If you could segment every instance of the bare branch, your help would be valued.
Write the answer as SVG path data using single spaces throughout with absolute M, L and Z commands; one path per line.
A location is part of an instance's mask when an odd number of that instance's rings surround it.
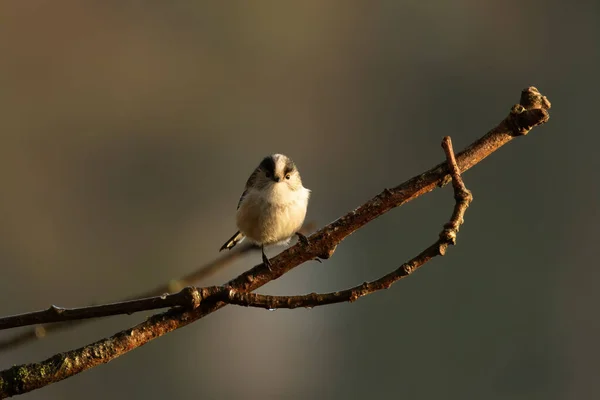
M 187 325 L 223 307 L 226 303 L 209 298 L 202 300 L 197 308 L 190 310 L 175 308 L 164 313 L 153 316 L 144 322 L 114 335 L 78 349 L 58 354 L 44 361 L 37 363 L 18 365 L 0 372 L 0 398 L 24 393 L 67 378 L 100 364 L 106 363 L 169 332 Z M 401 205 L 448 182 L 448 168 L 445 162 L 392 189 L 387 189 L 361 206 L 318 231 L 309 237 L 309 243 L 299 243 L 276 256 L 271 262 L 271 271 L 261 263 L 229 282 L 225 286 L 240 292 L 252 291 L 303 263 L 318 257 L 326 259 L 333 255 L 337 245 L 346 237 L 372 220 L 393 208 Z M 456 164 L 463 173 L 515 137 L 527 134 L 533 127 L 545 123 L 549 118 L 550 102 L 533 87 L 523 90 L 520 103 L 512 108 L 511 112 L 499 125 L 456 156 Z
M 4 318 L 0 318 L 0 330 L 35 324 L 43 324 L 0 341 L 0 352 L 14 348 L 45 337 L 49 333 L 69 329 L 86 322 L 86 319 L 74 318 L 68 318 L 69 312 L 82 309 L 71 309 L 62 313 L 52 312 L 52 306 L 47 310 L 35 312 L 36 316 L 30 317 L 24 314 Z M 229 265 L 249 252 L 259 249 L 248 242 L 242 244 L 238 250 L 225 253 L 216 259 L 200 267 L 196 270 L 180 278 L 172 280 L 165 284 L 133 297 L 126 298 L 124 302 L 145 298 L 161 296 L 165 293 L 178 291 L 212 275 L 223 268 Z M 99 312 L 95 306 L 89 306 L 93 315 L 81 318 L 95 318 L 121 314 L 129 314 L 137 311 L 109 312 Z M 153 307 L 158 308 L 170 307 L 169 305 Z
M 187 305 L 191 308 L 197 307 L 199 299 L 195 298 L 195 293 L 190 288 L 186 288 L 175 294 L 168 294 L 148 298 L 115 303 L 95 306 L 91 306 L 71 309 L 54 306 L 54 305 L 45 310 L 23 314 L 0 318 L 0 330 L 17 327 L 37 324 L 87 319 L 124 314 L 130 314 L 142 311 Z
M 167 293 L 182 290 L 189 290 L 188 287 L 226 267 L 249 252 L 258 250 L 259 247 L 247 242 L 241 244 L 237 250 L 225 253 L 218 258 L 202 266 L 196 270 L 178 279 L 174 279 L 165 284 L 143 293 L 112 304 L 67 309 L 53 306 L 45 310 L 0 318 L 0 330 L 10 329 L 29 325 L 40 324 L 31 329 L 0 341 L 0 352 L 43 338 L 49 333 L 72 328 L 81 324 L 90 319 L 123 314 L 130 314 L 141 311 L 177 306 L 188 307 L 189 303 L 186 296 L 170 297 Z M 304 225 L 300 232 L 306 234 L 314 230 L 315 222 L 309 222 Z M 122 303 L 131 303 L 126 305 Z
M 442 143 L 452 178 L 456 203 L 450 222 L 446 224 L 438 239 L 434 244 L 394 271 L 375 281 L 363 284 L 343 291 L 321 294 L 314 293 L 300 296 L 271 296 L 239 291 L 225 287 L 185 288 L 178 293 L 97 306 L 68 309 L 52 306 L 46 310 L 8 317 L 0 318 L 0 330 L 32 324 L 102 317 L 170 307 L 186 307 L 190 309 L 198 307 L 201 301 L 211 299 L 242 306 L 270 309 L 283 308 L 312 307 L 348 301 L 354 301 L 361 297 L 380 290 L 389 288 L 392 284 L 405 277 L 437 255 L 443 255 L 447 246 L 455 244 L 455 240 L 465 212 L 473 198 L 463 183 L 454 155 L 450 137 L 445 137 Z

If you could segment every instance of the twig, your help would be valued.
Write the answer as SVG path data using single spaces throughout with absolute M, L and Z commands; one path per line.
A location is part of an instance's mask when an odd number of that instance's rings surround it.
M 37 363 L 18 365 L 0 372 L 0 398 L 28 392 L 72 376 L 100 364 L 106 363 L 160 336 L 191 323 L 223 307 L 225 302 L 207 300 L 191 311 L 178 308 L 153 316 L 144 322 L 114 335 L 78 349 L 58 354 L 44 361 Z M 387 189 L 366 203 L 318 231 L 309 237 L 309 245 L 299 243 L 281 253 L 272 260 L 271 271 L 261 263 L 225 285 L 239 292 L 251 292 L 303 263 L 317 257 L 328 258 L 333 254 L 337 245 L 346 237 L 378 216 L 419 196 L 447 183 L 448 166 L 444 163 L 392 189 Z M 549 118 L 550 103 L 535 87 L 529 87 L 522 92 L 520 104 L 513 107 L 509 115 L 499 125 L 456 156 L 457 167 L 463 172 L 479 162 L 515 137 L 527 134 L 533 127 L 545 123 Z
M 131 314 L 142 311 L 181 306 L 183 304 L 192 306 L 200 300 L 194 297 L 195 293 L 189 288 L 185 288 L 179 292 L 174 294 L 165 294 L 160 296 L 101 305 L 69 309 L 55 306 L 54 305 L 45 310 L 23 314 L 0 318 L 0 330 L 5 329 L 42 323 L 47 323 L 79 320 L 110 316 L 124 314 Z
M 189 291 L 188 287 L 201 280 L 206 278 L 232 263 L 249 252 L 258 250 L 260 248 L 248 242 L 240 244 L 239 249 L 225 253 L 218 258 L 202 266 L 196 270 L 178 279 L 172 280 L 166 284 L 146 292 L 109 305 L 101 305 L 67 309 L 60 307 L 52 306 L 45 310 L 0 318 L 0 330 L 8 329 L 35 324 L 43 324 L 0 341 L 0 352 L 20 346 L 34 340 L 44 338 L 48 333 L 68 329 L 83 324 L 89 319 L 122 314 L 130 314 L 141 311 L 177 306 L 190 306 L 187 297 L 183 295 L 176 297 L 167 296 L 166 292 L 175 292 L 181 290 Z M 315 229 L 315 222 L 309 222 L 302 227 L 301 233 L 307 234 Z M 132 303 L 129 305 L 122 304 L 127 302 Z M 173 301 L 177 303 L 169 303 Z
M 172 292 L 180 290 L 210 276 L 219 270 L 229 265 L 249 252 L 256 250 L 258 248 L 249 243 L 243 243 L 238 250 L 225 253 L 218 258 L 202 266 L 191 273 L 148 291 L 126 299 L 124 301 L 134 300 L 144 298 L 160 296 L 168 292 Z M 78 319 L 72 320 L 65 318 L 54 317 L 53 319 L 47 319 L 41 318 L 38 320 L 12 325 L 3 321 L 5 318 L 0 319 L 0 329 L 5 329 L 34 324 L 41 324 L 32 329 L 21 332 L 13 336 L 0 341 L 0 352 L 14 348 L 45 337 L 49 333 L 69 329 L 87 322 L 87 319 Z M 116 315 L 113 313 L 103 315 L 91 316 L 87 318 L 95 318 L 103 316 Z M 21 320 L 13 316 L 13 321 Z M 63 321 L 56 323 L 50 324 L 50 322 Z M 46 314 L 52 316 L 51 311 Z

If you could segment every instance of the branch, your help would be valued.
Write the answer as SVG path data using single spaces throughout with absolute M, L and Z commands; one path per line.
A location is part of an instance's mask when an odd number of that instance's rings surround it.
M 44 323 L 60 322 L 89 319 L 124 314 L 131 314 L 142 311 L 181 306 L 182 305 L 190 305 L 193 307 L 196 301 L 194 293 L 186 288 L 175 294 L 167 294 L 143 299 L 131 300 L 109 304 L 76 308 L 71 309 L 59 307 L 53 305 L 45 310 L 11 316 L 0 318 L 0 330 L 29 325 Z
M 25 393 L 64 379 L 114 359 L 158 337 L 189 324 L 225 306 L 224 302 L 209 298 L 200 302 L 199 307 L 189 310 L 175 307 L 164 313 L 152 316 L 146 321 L 114 335 L 78 349 L 58 354 L 42 362 L 19 365 L 0 372 L 0 398 Z M 332 256 L 338 244 L 346 237 L 384 213 L 449 182 L 447 163 L 443 163 L 392 189 L 387 189 L 364 204 L 311 235 L 308 243 L 299 243 L 281 253 L 271 261 L 271 270 L 262 264 L 258 265 L 224 285 L 238 292 L 251 292 L 299 265 L 317 257 L 326 259 Z M 460 171 L 464 172 L 516 137 L 526 135 L 533 127 L 545 123 L 549 118 L 550 102 L 531 86 L 522 92 L 520 103 L 514 106 L 508 116 L 496 127 L 456 156 L 456 163 Z M 445 231 L 450 237 L 452 228 L 447 226 Z
M 94 306 L 86 307 L 93 315 L 85 316 L 86 310 L 81 318 L 69 318 L 68 315 L 77 315 L 69 312 L 81 309 L 65 309 L 52 306 L 46 310 L 30 313 L 35 315 L 21 314 L 0 319 L 0 330 L 35 324 L 43 324 L 0 341 L 0 352 L 14 348 L 45 337 L 49 333 L 69 329 L 87 322 L 87 318 L 95 318 L 113 315 L 133 313 L 137 311 L 112 312 L 104 313 L 97 310 Z M 123 300 L 125 302 L 145 298 L 161 296 L 166 293 L 180 290 L 210 276 L 250 252 L 259 248 L 247 242 L 241 245 L 239 250 L 228 252 L 216 259 L 200 267 L 196 270 L 182 277 L 170 281 L 151 290 Z M 313 230 L 314 224 L 309 223 L 303 229 Z M 168 304 L 163 307 L 170 307 Z
M 445 137 L 442 145 L 445 151 L 454 187 L 456 203 L 452 217 L 436 243 L 391 273 L 373 282 L 366 282 L 361 285 L 343 291 L 321 294 L 314 293 L 302 296 L 270 296 L 238 291 L 224 287 L 193 288 L 188 286 L 177 293 L 102 305 L 68 309 L 52 306 L 46 310 L 0 318 L 0 330 L 35 324 L 70 321 L 133 313 L 161 308 L 182 307 L 193 309 L 199 306 L 200 302 L 212 298 L 231 304 L 269 309 L 284 308 L 311 307 L 348 301 L 354 301 L 360 297 L 391 286 L 395 282 L 408 275 L 435 256 L 444 254 L 447 246 L 454 243 L 465 212 L 472 199 L 471 193 L 467 190 L 461 178 L 452 148 L 450 137 Z
M 51 306 L 45 310 L 0 318 L 0 330 L 10 329 L 29 325 L 40 324 L 31 329 L 0 341 L 0 352 L 43 338 L 49 333 L 67 329 L 83 324 L 90 319 L 123 314 L 131 314 L 142 311 L 178 306 L 186 307 L 193 306 L 193 301 L 190 302 L 188 286 L 208 277 L 237 260 L 249 252 L 258 250 L 259 247 L 247 242 L 241 244 L 238 250 L 227 252 L 222 256 L 202 266 L 196 270 L 180 278 L 172 280 L 166 284 L 116 303 L 111 304 L 69 309 L 55 306 Z M 315 229 L 314 221 L 304 224 L 300 232 L 306 234 Z M 188 291 L 188 294 L 180 294 L 176 297 L 171 297 L 167 292 L 173 292 L 178 290 Z

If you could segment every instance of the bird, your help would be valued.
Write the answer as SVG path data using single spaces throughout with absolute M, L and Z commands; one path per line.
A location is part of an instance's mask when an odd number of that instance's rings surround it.
M 238 230 L 220 249 L 221 251 L 226 249 L 230 250 L 246 238 L 251 242 L 261 248 L 263 264 L 271 270 L 271 264 L 264 251 L 265 246 L 275 244 L 287 244 L 293 236 L 297 235 L 302 242 L 308 243 L 307 238 L 298 231 L 304 223 L 311 191 L 303 186 L 299 171 L 295 163 L 288 157 L 282 154 L 272 154 L 264 158 L 249 177 L 238 203 L 236 215 L 236 223 Z

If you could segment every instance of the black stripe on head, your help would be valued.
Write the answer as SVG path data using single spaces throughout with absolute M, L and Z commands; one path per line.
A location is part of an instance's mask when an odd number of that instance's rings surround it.
M 284 170 L 284 175 L 286 175 L 289 173 L 291 173 L 296 170 L 296 166 L 294 162 L 291 159 L 287 158 Z
M 259 166 L 259 168 L 266 172 L 267 172 L 273 176 L 275 172 L 275 161 L 272 156 L 266 156 L 261 162 Z

